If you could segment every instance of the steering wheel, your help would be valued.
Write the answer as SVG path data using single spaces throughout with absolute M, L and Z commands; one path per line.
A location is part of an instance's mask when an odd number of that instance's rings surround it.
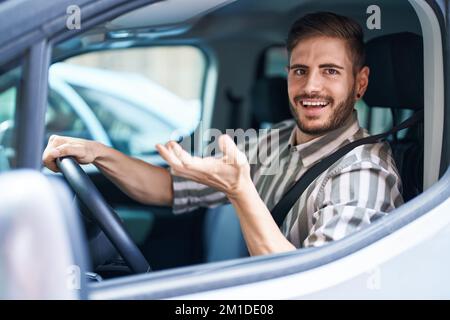
M 71 157 L 63 157 L 56 160 L 57 166 L 81 202 L 88 208 L 97 224 L 114 246 L 127 264 L 134 273 L 144 273 L 151 270 L 149 264 L 124 227 L 117 213 L 109 207 L 103 197 L 87 175 L 76 161 Z

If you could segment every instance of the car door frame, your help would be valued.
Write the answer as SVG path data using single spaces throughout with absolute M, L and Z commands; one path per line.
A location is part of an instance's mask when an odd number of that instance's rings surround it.
M 439 0 L 437 5 L 441 6 L 440 7 L 444 12 L 446 18 L 445 23 L 446 34 L 445 32 L 446 41 L 443 41 L 443 46 L 445 54 L 444 59 L 444 82 L 445 98 L 445 103 L 444 126 L 442 149 L 442 157 L 440 169 L 440 173 L 442 176 L 450 165 L 450 111 L 449 113 L 450 105 L 450 59 L 449 61 L 450 53 L 450 28 L 449 24 L 450 14 L 450 0 Z

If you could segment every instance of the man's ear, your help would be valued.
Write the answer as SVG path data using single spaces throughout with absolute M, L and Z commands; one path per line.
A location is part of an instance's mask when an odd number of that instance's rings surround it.
M 370 70 L 368 66 L 364 66 L 358 73 L 356 77 L 357 88 L 356 89 L 357 97 L 358 99 L 362 98 L 364 94 L 367 89 L 369 81 L 369 76 Z

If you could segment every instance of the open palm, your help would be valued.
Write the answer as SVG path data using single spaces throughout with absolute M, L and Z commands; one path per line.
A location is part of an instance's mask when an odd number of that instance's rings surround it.
M 250 167 L 245 154 L 241 152 L 231 138 L 226 135 L 219 136 L 219 147 L 222 152 L 222 156 L 217 158 L 215 157 L 206 157 L 204 158 L 192 156 L 187 152 L 177 143 L 173 141 L 168 142 L 165 146 L 159 144 L 156 146 L 160 154 L 168 163 L 171 167 L 173 174 L 179 176 L 207 185 L 225 193 L 229 196 L 232 196 L 239 192 L 243 181 L 250 178 Z

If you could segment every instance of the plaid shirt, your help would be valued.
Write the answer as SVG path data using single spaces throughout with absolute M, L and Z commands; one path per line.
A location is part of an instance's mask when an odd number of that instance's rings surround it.
M 348 153 L 312 182 L 299 198 L 286 217 L 281 227 L 282 234 L 297 248 L 322 245 L 327 242 L 340 239 L 368 225 L 403 203 L 401 192 L 401 181 L 388 143 L 385 142 L 360 146 Z M 267 135 L 250 145 L 250 148 L 258 148 L 257 152 L 249 153 L 255 155 L 265 151 L 271 145 L 270 157 L 272 163 L 275 156 L 278 164 L 275 170 L 270 171 L 260 163 L 251 166 L 252 179 L 261 198 L 271 211 L 288 189 L 310 168 L 316 163 L 349 142 L 368 136 L 367 131 L 359 126 L 355 110 L 352 117 L 341 127 L 303 144 L 294 145 L 295 131 L 295 120 L 284 121 L 274 126 Z M 212 207 L 229 202 L 225 195 L 207 186 L 172 175 L 174 196 L 173 209 L 174 213 L 186 212 L 202 207 Z M 274 148 L 273 141 L 278 142 Z M 254 159 L 250 155 L 249 160 Z

